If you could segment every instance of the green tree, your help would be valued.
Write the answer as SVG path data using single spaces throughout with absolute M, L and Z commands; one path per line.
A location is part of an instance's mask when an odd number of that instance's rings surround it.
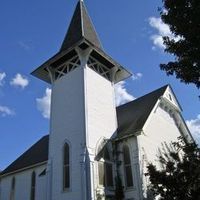
M 175 60 L 171 61 L 166 64 L 161 64 L 160 67 L 162 70 L 166 71 L 167 75 L 174 75 L 183 82 L 188 84 L 191 83 L 195 84 L 197 88 L 200 88 L 200 27 L 200 0 L 163 0 L 163 8 L 161 8 L 161 18 L 163 22 L 169 25 L 171 31 L 177 39 L 170 37 L 163 37 L 164 43 L 166 47 L 165 52 L 169 53 L 175 56 Z
M 178 142 L 173 143 L 170 145 L 163 145 L 163 148 L 159 156 L 160 170 L 154 164 L 149 164 L 147 168 L 148 170 L 146 176 L 149 176 L 150 183 L 149 188 L 153 195 L 154 196 L 159 196 L 160 200 L 200 200 L 200 150 L 196 143 L 187 143 L 181 138 L 179 138 Z

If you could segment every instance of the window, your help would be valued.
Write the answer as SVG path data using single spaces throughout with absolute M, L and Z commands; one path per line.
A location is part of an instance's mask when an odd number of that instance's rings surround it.
M 133 187 L 133 180 L 132 171 L 131 162 L 129 148 L 127 145 L 124 145 L 123 149 L 124 165 L 125 182 L 127 188 L 129 187 Z
M 69 158 L 70 160 L 69 155 L 69 145 L 66 143 L 65 142 L 63 153 L 63 189 L 65 190 L 70 188 L 70 167 L 69 160 L 70 162 Z
M 170 93 L 169 96 L 169 98 L 172 102 L 172 97 Z
M 14 200 L 15 192 L 15 177 L 12 178 L 11 186 L 10 199 L 10 200 Z
M 31 181 L 31 193 L 30 200 L 35 200 L 35 194 L 36 180 L 36 176 L 35 172 L 32 172 Z
M 113 164 L 107 147 L 104 148 L 103 156 L 103 160 L 101 162 L 100 160 L 98 164 L 99 178 L 99 185 L 102 185 L 106 187 L 113 187 Z
M 39 177 L 45 176 L 46 174 L 46 167 L 39 175 Z

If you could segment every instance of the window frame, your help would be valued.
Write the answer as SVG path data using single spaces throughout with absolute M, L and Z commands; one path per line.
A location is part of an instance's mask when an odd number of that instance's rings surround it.
M 129 144 L 124 144 L 123 147 L 123 164 L 124 178 L 125 188 L 128 189 L 133 189 L 134 187 L 133 172 L 132 162 L 130 153 L 130 149 L 128 145 Z M 128 153 L 128 159 L 126 160 L 129 160 L 129 163 L 126 163 L 125 158 L 125 148 L 128 148 L 126 149 Z M 131 184 L 130 187 L 128 181 L 127 177 L 127 174 L 130 172 L 132 173 L 128 176 L 130 177 L 131 175 Z M 130 171 L 127 171 L 128 168 Z
M 36 173 L 34 170 L 31 175 L 31 189 L 30 196 L 30 200 L 35 200 L 36 192 Z
M 15 192 L 16 178 L 14 177 L 12 177 L 11 184 L 10 197 L 9 199 L 12 200 L 16 199 L 15 198 Z
M 71 150 L 70 152 L 71 147 L 70 143 L 67 141 L 65 141 L 63 145 L 62 152 L 62 188 L 63 192 L 69 192 L 67 191 L 71 190 Z M 66 181 L 65 183 L 66 179 L 65 181 L 66 176 L 65 175 L 66 171 L 65 171 L 68 167 L 68 175 L 69 173 L 68 182 L 68 187 L 65 187 Z M 67 161 L 69 162 L 65 163 L 66 147 L 68 148 L 68 156 Z
M 101 159 L 98 162 L 98 185 L 101 187 L 113 189 L 115 184 L 114 181 L 114 166 L 111 155 L 110 156 L 109 148 L 106 146 L 105 146 L 103 151 L 103 155 Z M 106 169 L 107 169 L 106 167 L 108 166 L 111 165 L 112 175 L 112 185 L 108 185 L 109 182 L 107 173 L 108 173 Z M 100 180 L 99 165 L 101 163 L 103 167 L 103 171 L 102 174 L 103 172 L 101 179 L 103 178 L 103 184 L 100 184 Z M 109 158 L 106 158 L 105 156 L 105 152 L 108 153 Z

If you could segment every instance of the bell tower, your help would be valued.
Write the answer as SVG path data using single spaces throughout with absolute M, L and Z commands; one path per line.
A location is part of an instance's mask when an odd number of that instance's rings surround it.
M 59 52 L 31 73 L 32 75 L 52 85 L 50 128 L 49 151 L 48 170 L 47 168 L 48 181 L 48 200 L 63 200 L 67 199 L 74 200 L 87 200 L 96 199 L 95 195 L 96 183 L 96 169 L 94 165 L 95 151 L 98 141 L 102 138 L 109 139 L 116 135 L 117 126 L 116 113 L 114 97 L 114 84 L 129 77 L 131 74 L 124 68 L 105 53 L 85 6 L 84 2 L 80 0 L 77 5 L 66 35 Z

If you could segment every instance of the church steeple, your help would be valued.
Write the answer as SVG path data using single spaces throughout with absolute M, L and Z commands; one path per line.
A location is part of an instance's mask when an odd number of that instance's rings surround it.
M 86 40 L 96 47 L 100 48 L 101 49 L 102 48 L 101 45 L 99 38 L 90 18 L 85 5 L 83 1 L 81 0 L 80 0 L 77 5 L 73 16 L 71 22 L 64 40 L 61 47 L 60 51 L 63 51 L 68 49 L 73 46 L 79 42 L 84 39 Z
M 96 193 L 99 189 L 98 185 L 95 180 L 98 175 L 95 157 L 97 145 L 101 139 L 109 139 L 116 136 L 117 125 L 115 104 L 114 97 L 114 84 L 129 77 L 131 73 L 105 53 L 102 48 L 96 32 L 87 11 L 83 1 L 80 0 L 77 5 L 64 41 L 59 52 L 31 73 L 36 77 L 52 85 L 50 126 L 49 149 L 49 156 L 47 172 L 48 180 L 48 194 L 54 199 L 78 199 L 87 200 L 96 199 Z M 112 168 L 110 177 L 114 177 L 113 170 Z
M 101 75 L 107 78 L 110 82 L 116 83 L 125 79 L 131 76 L 131 73 L 109 56 L 102 48 L 100 41 L 90 18 L 83 0 L 79 0 L 76 7 L 75 11 L 70 24 L 66 35 L 60 49 L 57 54 L 44 63 L 31 73 L 33 75 L 42 80 L 51 84 L 61 77 L 70 72 L 76 68 L 81 66 L 86 65 L 94 70 Z M 81 54 L 85 56 L 85 61 L 81 58 Z

